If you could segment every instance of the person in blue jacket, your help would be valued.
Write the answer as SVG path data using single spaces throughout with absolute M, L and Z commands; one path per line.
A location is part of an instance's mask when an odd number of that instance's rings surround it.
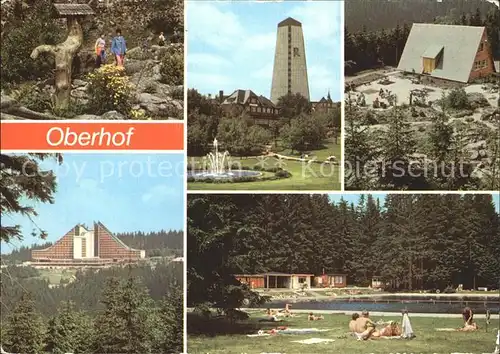
M 124 38 L 121 33 L 121 29 L 117 29 L 116 34 L 116 35 L 112 40 L 111 48 L 111 52 L 115 55 L 116 63 L 116 65 L 121 66 L 125 65 L 124 64 L 124 56 L 125 58 L 127 48 L 126 47 L 126 42 Z

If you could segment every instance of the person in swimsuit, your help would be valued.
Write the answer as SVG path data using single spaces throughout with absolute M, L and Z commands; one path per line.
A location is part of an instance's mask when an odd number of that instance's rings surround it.
M 356 331 L 356 321 L 359 317 L 359 315 L 358 313 L 354 313 L 350 322 L 349 323 L 349 328 L 350 332 L 355 333 Z
M 465 307 L 462 313 L 463 318 L 464 322 L 464 327 L 468 325 L 472 325 L 473 321 L 473 313 L 470 307 Z
M 357 319 L 356 322 L 356 331 L 358 339 L 359 340 L 366 340 L 370 338 L 376 331 L 376 327 L 374 322 L 369 318 L 369 312 L 365 310 L 365 311 L 362 312 L 362 316 Z
M 324 319 L 324 317 L 322 316 L 314 316 L 313 312 L 309 313 L 308 318 L 309 321 L 315 321 Z

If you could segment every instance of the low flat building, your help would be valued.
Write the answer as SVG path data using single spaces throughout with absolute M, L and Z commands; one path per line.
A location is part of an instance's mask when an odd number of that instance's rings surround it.
M 312 284 L 312 279 L 314 275 L 305 273 L 303 274 L 294 274 L 275 272 L 267 272 L 269 273 L 255 274 L 246 274 L 234 275 L 236 279 L 254 289 L 283 289 L 298 290 L 304 288 L 310 288 Z
M 333 273 L 331 274 L 325 274 L 318 276 L 315 277 L 315 282 L 314 283 L 316 287 L 325 288 L 345 288 L 347 285 L 347 276 L 346 274 L 338 273 Z

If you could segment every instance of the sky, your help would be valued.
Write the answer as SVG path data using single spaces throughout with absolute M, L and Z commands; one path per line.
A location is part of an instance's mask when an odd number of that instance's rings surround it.
M 309 84 L 311 100 L 316 101 L 327 95 L 329 89 L 334 101 L 341 101 L 341 70 L 343 58 L 341 52 L 342 14 L 342 1 L 221 1 L 217 2 L 192 0 L 187 2 L 187 87 L 197 89 L 200 93 L 218 95 L 220 89 L 228 95 L 237 89 L 250 89 L 259 95 L 270 96 L 276 39 L 277 24 L 288 17 L 292 17 L 302 23 L 305 42 Z
M 185 217 L 184 194 L 184 154 L 63 154 L 64 163 L 58 166 L 54 161 L 43 162 L 42 167 L 53 169 L 57 177 L 58 186 L 54 198 L 54 204 L 33 204 L 39 216 L 32 218 L 40 228 L 48 233 L 47 241 L 53 242 L 59 239 L 78 223 L 93 225 L 93 221 L 100 221 L 114 233 L 140 231 L 183 230 Z M 21 225 L 24 237 L 23 241 L 12 241 L 12 247 L 45 242 L 30 235 L 35 226 L 29 218 L 14 214 L 5 216 L 6 220 L 2 220 L 2 224 Z M 1 253 L 9 253 L 11 246 L 1 243 Z
M 337 203 L 342 199 L 343 199 L 349 203 L 353 203 L 357 204 L 359 200 L 361 194 L 329 194 L 329 199 L 336 203 Z M 384 201 L 387 194 L 388 193 L 379 193 L 373 192 L 375 193 L 368 193 L 366 194 L 371 194 L 375 199 L 379 199 L 382 206 Z M 493 200 L 495 204 L 497 212 L 498 211 L 500 211 L 500 194 L 498 193 L 494 193 L 493 196 Z

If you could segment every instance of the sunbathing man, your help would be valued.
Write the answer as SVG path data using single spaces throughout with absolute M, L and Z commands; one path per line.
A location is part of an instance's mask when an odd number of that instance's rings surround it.
M 375 337 L 379 336 L 382 337 L 392 337 L 401 336 L 401 330 L 397 322 L 395 322 L 391 321 L 387 326 L 383 328 L 379 331 L 375 331 L 373 335 Z
M 308 318 L 309 321 L 315 321 L 324 319 L 324 317 L 322 316 L 314 316 L 313 312 L 309 313 Z
M 362 312 L 362 316 L 357 319 L 356 322 L 356 335 L 359 341 L 360 340 L 366 340 L 370 338 L 376 331 L 375 323 L 373 323 L 369 317 L 369 312 L 365 310 L 365 311 Z M 379 336 L 378 332 L 375 336 Z
M 264 321 L 268 320 L 267 321 L 277 322 L 281 321 L 277 318 L 276 312 L 272 310 L 269 308 L 267 308 L 266 312 L 267 318 L 266 320 L 262 320 Z
M 349 329 L 351 333 L 355 333 L 356 331 L 356 321 L 359 317 L 359 315 L 358 313 L 354 313 L 352 316 L 352 320 L 349 323 Z
M 479 328 L 475 322 L 470 323 L 472 324 L 465 324 L 465 326 L 463 328 L 459 328 L 458 331 L 462 331 L 469 332 L 478 330 Z

